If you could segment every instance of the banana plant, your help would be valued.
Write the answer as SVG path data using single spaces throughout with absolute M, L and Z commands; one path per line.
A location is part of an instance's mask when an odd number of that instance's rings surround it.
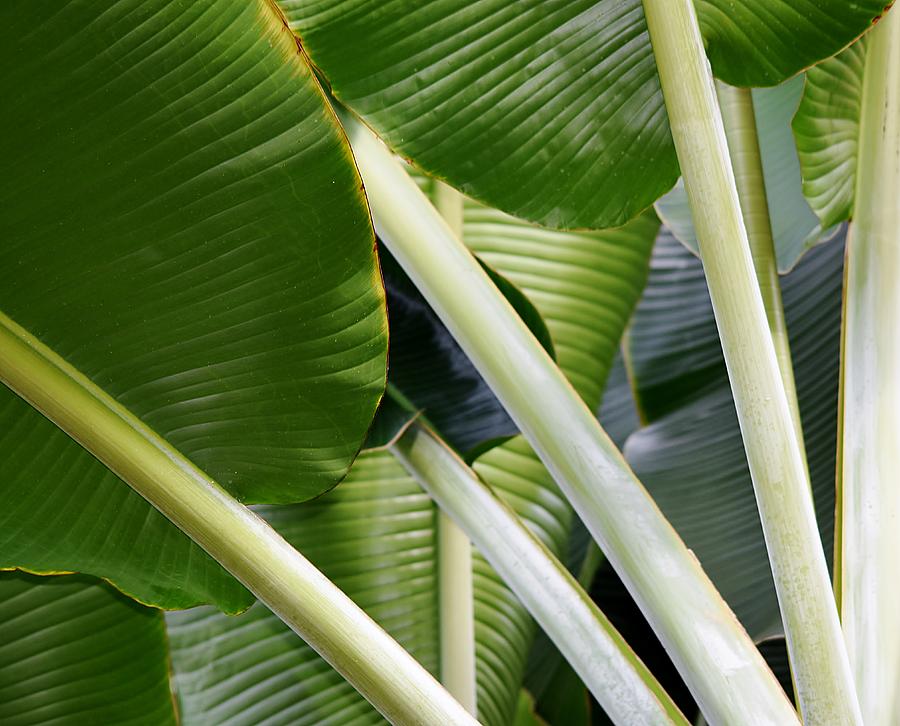
M 770 567 L 780 610 L 754 622 L 753 635 L 786 634 L 799 712 L 806 723 L 892 722 L 891 670 L 865 645 L 891 628 L 890 529 L 860 504 L 873 496 L 890 522 L 890 445 L 861 492 L 860 447 L 888 440 L 894 428 L 867 387 L 891 365 L 877 356 L 891 321 L 872 302 L 890 294 L 891 233 L 896 231 L 896 11 L 865 38 L 855 189 L 850 237 L 842 380 L 841 630 L 816 515 L 820 447 L 811 449 L 788 337 L 789 285 L 782 298 L 775 218 L 770 214 L 751 93 L 730 87 L 775 85 L 844 49 L 887 12 L 883 0 L 798 8 L 785 0 L 602 0 L 559 3 L 443 0 L 423 6 L 274 0 L 96 4 L 77 0 L 45 7 L 16 2 L 5 5 L 0 86 L 12 103 L 2 138 L 5 282 L 0 291 L 0 466 L 2 591 L 12 635 L 0 651 L 0 669 L 12 674 L 2 712 L 11 723 L 83 715 L 111 722 L 370 722 L 383 716 L 395 723 L 508 723 L 541 707 L 520 689 L 537 622 L 618 723 L 684 723 L 685 715 L 562 565 L 576 514 L 620 575 L 710 723 L 796 723 L 798 713 L 734 612 L 738 600 L 710 560 L 689 550 L 689 528 L 662 506 L 630 442 L 621 453 L 594 416 L 624 328 L 641 292 L 659 220 L 647 209 L 682 176 L 724 358 L 713 356 L 739 428 L 766 546 L 749 512 L 757 572 Z M 403 316 L 389 315 L 373 227 L 407 279 L 388 286 L 436 332 L 437 354 L 421 358 L 408 328 L 404 368 Z M 108 664 L 124 673 L 114 688 L 78 649 L 105 622 L 120 625 L 127 648 L 92 641 Z M 832 195 L 803 148 L 802 127 L 831 122 L 804 100 L 795 123 L 806 191 Z M 410 160 L 437 187 L 431 200 L 396 155 Z M 69 683 L 87 677 L 109 698 L 76 697 Z M 831 210 L 803 236 L 803 246 L 842 218 Z M 171 638 L 178 706 L 167 688 L 166 639 Z M 407 413 L 393 426 L 384 386 Z M 640 409 L 649 399 L 626 354 Z M 83 618 L 58 604 L 76 600 L 97 617 Z M 51 652 L 75 666 L 69 671 L 44 666 Z M 375 502 L 373 529 L 358 519 Z M 810 70 L 805 95 L 814 94 L 818 69 Z M 386 379 L 389 336 L 396 372 Z M 22 650 L 37 638 L 49 652 Z M 31 601 L 49 620 L 28 617 Z M 444 510 L 439 516 L 415 478 Z

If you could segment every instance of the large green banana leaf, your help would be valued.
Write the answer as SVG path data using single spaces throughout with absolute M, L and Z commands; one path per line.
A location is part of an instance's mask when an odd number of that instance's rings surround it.
M 301 501 L 331 488 L 346 473 L 369 425 L 385 381 L 386 314 L 366 205 L 346 141 L 309 68 L 275 6 L 267 0 L 11 2 L 0 6 L 0 92 L 6 103 L 0 136 L 0 275 L 0 309 L 243 501 Z M 4 388 L 0 393 L 0 566 L 47 572 L 73 570 L 102 576 L 141 601 L 171 608 L 211 601 L 231 612 L 250 605 L 250 595 L 164 518 L 42 416 Z
M 365 119 L 397 151 L 431 173 L 488 204 L 527 219 L 562 228 L 607 227 L 620 225 L 651 204 L 676 181 L 677 164 L 640 0 L 434 0 L 427 2 L 348 0 L 278 0 L 293 28 L 299 33 L 305 50 L 331 83 L 336 96 Z M 823 0 L 799 3 L 794 0 L 699 0 L 696 4 L 713 68 L 719 78 L 739 85 L 773 85 L 837 51 L 861 34 L 883 10 L 887 0 Z
M 804 73 L 776 87 L 753 89 L 752 94 L 768 206 L 779 272 L 783 274 L 791 270 L 808 249 L 832 235 L 836 230 L 825 230 L 803 195 L 800 163 L 791 124 L 804 90 Z M 686 193 L 681 178 L 674 189 L 656 202 L 656 210 L 670 231 L 692 251 L 700 255 Z
M 0 722 L 7 726 L 54 724 L 99 724 L 165 726 L 177 723 L 173 699 L 170 689 L 166 633 L 162 612 L 147 608 L 123 596 L 106 583 L 83 575 L 40 577 L 19 572 L 0 572 Z
M 835 224 L 850 218 L 854 199 L 866 42 L 865 37 L 838 55 L 825 61 L 808 72 L 802 100 L 792 123 L 803 173 L 803 190 L 812 207 L 825 224 Z
M 628 437 L 624 450 L 627 459 L 751 634 L 757 638 L 781 633 L 780 617 L 742 440 L 700 262 L 671 237 L 664 236 L 659 239 L 651 265 L 650 281 L 630 328 L 628 347 L 631 376 L 646 426 Z M 826 551 L 830 555 L 834 518 L 834 487 L 843 242 L 843 235 L 810 251 L 783 281 L 783 294 L 818 523 Z

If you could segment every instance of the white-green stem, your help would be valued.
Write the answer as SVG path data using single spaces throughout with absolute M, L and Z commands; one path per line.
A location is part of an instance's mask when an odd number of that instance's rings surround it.
M 806 724 L 859 724 L 860 714 L 811 499 L 809 483 L 752 260 L 715 90 L 692 0 L 642 0 L 675 145 L 681 167 L 728 370 L 772 568 L 802 713 Z
M 472 549 L 468 536 L 443 512 L 438 513 L 438 560 L 440 607 L 440 625 L 441 681 L 454 697 L 472 714 L 477 714 Z M 451 187 L 438 181 L 434 188 L 435 207 L 458 237 L 462 240 L 464 207 L 462 194 Z
M 99 388 L 5 315 L 0 314 L 0 379 L 93 454 L 218 561 L 329 662 L 389 720 L 397 724 L 476 724 L 463 707 L 423 668 L 356 605 L 257 515 L 234 499 L 181 454 Z
M 895 725 L 900 717 L 900 11 L 893 9 L 876 25 L 867 38 L 854 211 L 848 240 L 843 361 L 842 502 L 841 601 L 843 628 L 866 726 Z
M 531 532 L 508 506 L 495 496 L 470 468 L 428 430 L 414 423 L 391 447 L 392 451 L 432 497 L 472 538 L 481 552 L 556 645 L 614 722 L 624 726 L 647 724 L 687 726 L 687 721 L 656 680 L 567 570 Z
M 802 456 L 806 460 L 804 438 L 802 429 L 787 327 L 784 312 L 774 239 L 771 224 L 752 94 L 750 88 L 738 88 L 716 81 L 716 88 L 742 213 L 754 266 L 775 351 Z
M 499 290 L 384 145 L 363 125 L 348 120 L 347 127 L 379 233 L 390 250 L 454 336 L 535 449 L 641 607 L 705 712 L 716 722 L 729 725 L 796 722 L 796 714 L 770 670 L 697 561 L 656 506 L 593 415 Z

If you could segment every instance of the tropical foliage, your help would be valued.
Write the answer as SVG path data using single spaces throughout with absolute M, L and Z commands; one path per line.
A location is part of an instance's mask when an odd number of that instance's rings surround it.
M 900 554 L 897 434 L 900 296 L 900 14 L 883 1 L 797 3 L 786 0 L 436 0 L 430 3 L 311 0 L 9 1 L 0 8 L 0 90 L 8 101 L 0 147 L 0 255 L 0 658 L 0 723 L 145 724 L 590 724 L 894 724 L 900 717 L 895 685 L 900 677 Z

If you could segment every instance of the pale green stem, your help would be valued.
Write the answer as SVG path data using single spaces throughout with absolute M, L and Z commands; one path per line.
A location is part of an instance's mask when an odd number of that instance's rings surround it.
M 862 723 L 811 499 L 808 478 L 769 328 L 744 226 L 720 111 L 692 0 L 642 0 L 675 145 L 680 162 L 729 375 L 772 568 L 804 723 L 829 725 Z
M 472 538 L 481 552 L 556 645 L 615 723 L 629 726 L 633 724 L 688 725 L 687 721 L 659 684 L 572 576 L 502 500 L 495 496 L 468 466 L 428 430 L 414 423 L 391 447 L 392 451 L 429 494 Z
M 438 557 L 440 612 L 441 681 L 454 697 L 473 715 L 477 714 L 472 549 L 468 537 L 449 516 L 440 511 L 438 515 Z M 464 203 L 462 195 L 457 190 L 437 180 L 434 189 L 435 206 L 457 236 L 462 240 Z
M 6 316 L 0 314 L 0 379 L 100 460 L 217 560 L 334 667 L 394 724 L 472 724 L 477 723 L 438 682 L 356 605 L 257 515 L 234 499 L 179 452 L 98 387 Z
M 438 554 L 441 667 L 441 681 L 451 694 L 473 715 L 477 714 L 476 686 L 473 577 L 471 544 L 467 535 L 444 512 L 438 512 Z
M 737 88 L 716 80 L 716 89 L 743 218 L 758 283 L 800 450 L 808 476 L 808 467 L 787 326 L 784 313 L 776 253 L 769 212 L 752 92 L 750 88 Z M 797 690 L 794 680 L 795 695 Z
M 656 506 L 593 415 L 502 294 L 388 150 L 361 124 L 347 121 L 347 128 L 380 236 L 470 358 L 538 454 L 637 601 L 702 707 L 722 724 L 796 723 L 796 714 L 767 665 L 697 561 Z
M 738 88 L 716 81 L 716 88 L 742 213 L 754 266 L 773 343 L 801 453 L 806 463 L 806 455 L 787 327 L 784 312 L 778 267 L 767 199 L 752 93 L 749 88 Z
M 888 12 L 867 37 L 854 210 L 848 243 L 843 362 L 842 552 L 841 583 L 843 628 L 866 726 L 896 725 L 900 716 L 900 11 Z

